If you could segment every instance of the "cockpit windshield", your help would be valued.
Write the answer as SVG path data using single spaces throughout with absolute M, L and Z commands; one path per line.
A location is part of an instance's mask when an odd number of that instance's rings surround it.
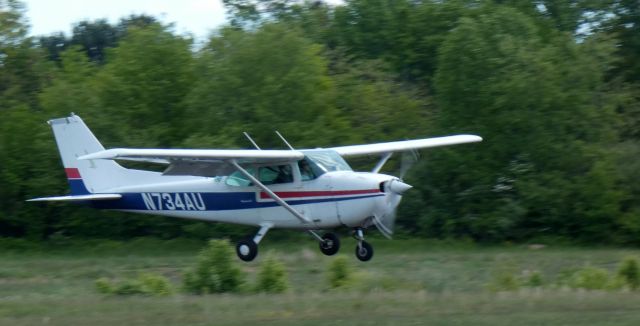
M 315 165 L 316 168 L 320 169 L 323 173 L 335 171 L 352 171 L 352 170 L 345 160 L 336 152 L 331 150 L 309 150 L 303 152 L 308 160 Z

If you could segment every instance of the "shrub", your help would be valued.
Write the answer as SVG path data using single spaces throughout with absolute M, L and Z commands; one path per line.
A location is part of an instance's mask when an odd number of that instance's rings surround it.
M 112 294 L 121 295 L 134 295 L 138 294 L 143 295 L 148 294 L 143 291 L 141 284 L 138 280 L 134 280 L 128 279 L 116 284 L 112 285 Z
M 489 290 L 494 291 L 514 291 L 520 289 L 520 283 L 518 279 L 514 273 L 506 270 L 501 270 L 494 274 L 493 278 L 487 286 Z
M 534 288 L 543 286 L 544 282 L 542 275 L 539 271 L 532 271 L 526 276 L 525 285 L 529 287 L 533 287 Z
M 344 255 L 339 255 L 329 264 L 328 269 L 328 280 L 331 288 L 341 288 L 348 287 L 353 281 L 353 271 L 348 259 Z
M 105 278 L 101 278 L 97 280 L 96 279 L 95 285 L 98 292 L 104 294 L 111 294 L 113 293 L 113 289 L 111 284 L 109 280 Z
M 137 279 L 128 279 L 118 282 L 112 282 L 105 278 L 101 278 L 96 280 L 95 284 L 97 291 L 104 294 L 123 295 L 136 295 L 161 296 L 166 296 L 172 293 L 170 282 L 166 278 L 161 275 L 148 273 L 140 274 Z
M 232 292 L 238 292 L 244 280 L 244 275 L 241 269 L 237 266 L 233 248 L 227 240 L 211 240 L 208 245 L 199 253 L 196 264 L 192 269 L 188 270 L 185 274 L 183 282 L 184 289 L 188 292 L 198 294 Z
M 143 293 L 151 295 L 163 296 L 170 295 L 172 291 L 171 285 L 167 278 L 157 274 L 148 273 L 144 273 L 139 276 L 138 280 L 140 284 L 141 289 Z
M 632 290 L 637 290 L 640 286 L 640 270 L 637 259 L 634 257 L 629 257 L 624 259 L 619 268 L 617 272 L 617 276 L 623 280 Z
M 605 269 L 594 267 L 588 266 L 574 272 L 568 280 L 568 285 L 572 288 L 576 289 L 578 288 L 592 290 L 597 290 L 608 289 L 610 284 L 609 279 L 609 272 Z
M 289 287 L 285 267 L 280 261 L 279 262 L 273 254 L 269 254 L 261 265 L 257 280 L 256 291 L 260 292 L 275 293 L 281 293 L 286 291 Z

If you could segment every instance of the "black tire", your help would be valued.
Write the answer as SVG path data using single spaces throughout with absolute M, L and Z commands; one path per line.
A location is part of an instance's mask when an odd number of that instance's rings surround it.
M 365 241 L 361 241 L 361 245 L 357 245 L 355 250 L 356 256 L 359 260 L 364 262 L 368 261 L 372 258 L 374 251 L 373 253 L 373 248 L 370 244 Z
M 326 255 L 329 256 L 336 254 L 339 251 L 340 247 L 340 241 L 338 237 L 338 236 L 333 233 L 325 233 L 321 238 L 325 241 L 319 242 L 319 247 L 321 252 Z
M 251 239 L 243 239 L 237 243 L 236 248 L 236 252 L 239 258 L 244 261 L 248 262 L 253 260 L 257 256 L 258 252 L 258 247 L 256 243 Z

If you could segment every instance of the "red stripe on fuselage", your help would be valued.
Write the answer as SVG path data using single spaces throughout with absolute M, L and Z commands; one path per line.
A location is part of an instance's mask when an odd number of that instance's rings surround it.
M 332 196 L 355 195 L 377 193 L 381 191 L 378 189 L 366 189 L 364 190 L 353 190 L 331 191 L 309 191 L 287 192 L 276 192 L 276 195 L 281 198 L 292 198 L 311 197 Z M 272 198 L 264 192 L 260 192 L 260 199 L 267 199 Z
M 65 171 L 68 179 L 81 179 L 81 176 L 78 169 L 76 168 L 65 168 Z

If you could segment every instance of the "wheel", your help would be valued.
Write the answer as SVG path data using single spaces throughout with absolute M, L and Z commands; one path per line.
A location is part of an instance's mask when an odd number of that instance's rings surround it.
M 334 255 L 335 254 L 339 251 L 340 247 L 340 241 L 338 237 L 338 236 L 333 233 L 325 233 L 321 238 L 325 241 L 319 242 L 320 251 L 324 254 L 328 256 Z
M 373 249 L 371 245 L 365 241 L 361 241 L 359 245 L 356 246 L 356 251 L 355 249 L 356 257 L 361 261 L 368 261 L 372 258 L 373 254 Z
M 257 256 L 258 252 L 258 247 L 256 243 L 251 239 L 245 239 L 238 242 L 236 246 L 236 252 L 238 256 L 241 260 L 249 262 L 253 260 Z

